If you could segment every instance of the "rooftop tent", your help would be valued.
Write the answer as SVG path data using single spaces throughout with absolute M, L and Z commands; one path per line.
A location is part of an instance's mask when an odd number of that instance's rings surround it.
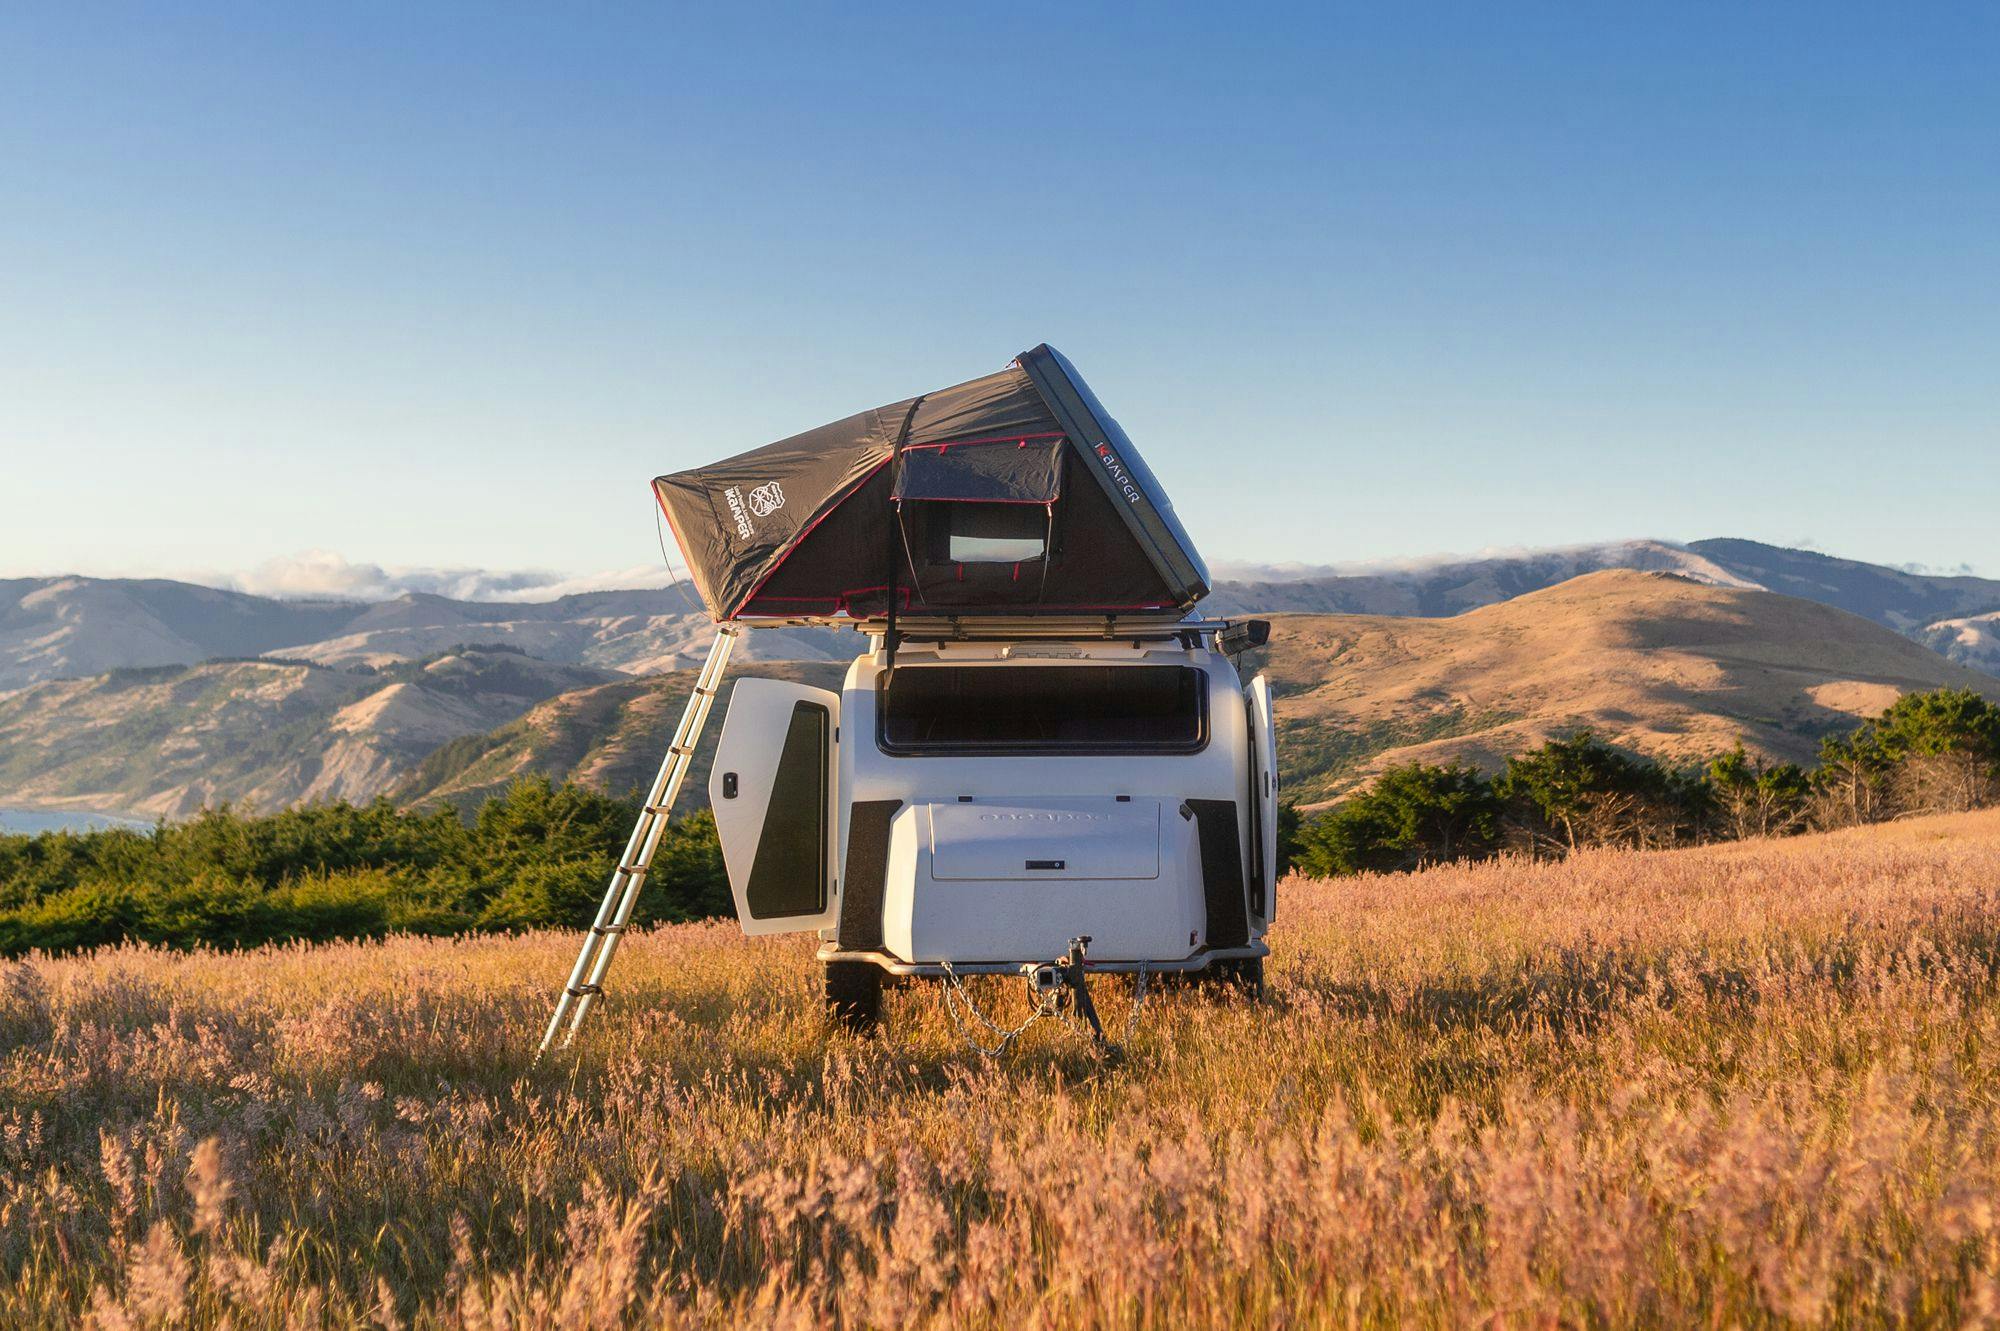
M 1208 591 L 1208 573 L 1155 477 L 1067 359 L 1046 345 L 1030 350 L 1001 372 L 846 418 L 712 465 L 659 477 L 653 487 L 686 558 L 693 580 L 715 619 L 880 617 L 894 592 L 898 614 L 1181 614 Z

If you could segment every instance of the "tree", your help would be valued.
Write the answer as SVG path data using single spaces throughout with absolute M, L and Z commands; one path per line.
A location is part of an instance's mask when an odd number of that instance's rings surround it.
M 1819 750 L 1819 763 L 1809 778 L 1813 792 L 1813 822 L 1819 827 L 1839 827 L 1873 822 L 1885 816 L 1888 806 L 1888 784 L 1894 765 L 1875 740 L 1872 729 L 1866 725 L 1847 736 L 1823 736 Z
M 1506 806 L 1510 831 L 1532 853 L 1566 854 L 1584 846 L 1621 845 L 1640 847 L 1668 846 L 1693 839 L 1707 812 L 1708 788 L 1698 773 L 1674 771 L 1606 745 L 1585 728 L 1510 759 L 1495 789 Z
M 1749 755 L 1740 740 L 1733 750 L 1709 762 L 1706 778 L 1716 812 L 1726 835 L 1738 839 L 1755 836 L 1785 835 L 1803 828 L 1812 787 L 1805 771 L 1793 763 L 1768 766 Z
M 1301 827 L 1297 867 L 1304 873 L 1325 876 L 1360 872 L 1410 870 L 1453 860 L 1491 856 L 1499 845 L 1501 805 L 1490 782 L 1471 766 L 1410 764 L 1386 769 L 1370 788 Z
M 1971 690 L 1941 689 L 1901 696 L 1893 705 L 1846 736 L 1828 736 L 1821 741 L 1819 765 L 1810 778 L 1815 797 L 1814 821 L 1821 826 L 1843 826 L 1909 813 L 1954 812 L 1982 806 L 2000 799 L 2000 709 Z
M 1870 725 L 1876 743 L 1897 769 L 1895 783 L 1901 812 L 1957 812 L 1992 803 L 2000 777 L 2000 710 L 1970 689 L 1941 689 L 1930 692 L 1904 695 Z
M 1296 804 L 1288 801 L 1280 801 L 1277 810 L 1277 845 L 1276 862 L 1271 876 L 1274 881 L 1281 878 L 1293 868 L 1300 852 L 1302 820 L 1301 812 Z

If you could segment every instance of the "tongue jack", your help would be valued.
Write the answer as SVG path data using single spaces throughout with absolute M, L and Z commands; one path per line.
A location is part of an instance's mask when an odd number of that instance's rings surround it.
M 1094 1042 L 1100 1045 L 1107 1043 L 1103 1028 L 1087 985 L 1086 971 L 1087 949 L 1092 937 L 1086 935 L 1071 938 L 1068 950 L 1056 964 L 1062 980 L 1071 990 L 1078 1010 L 1088 1023 L 1092 1031 Z

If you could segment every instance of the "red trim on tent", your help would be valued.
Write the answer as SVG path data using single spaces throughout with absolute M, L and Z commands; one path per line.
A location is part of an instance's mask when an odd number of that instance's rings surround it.
M 968 503 L 1030 505 L 1045 507 L 1060 500 L 1060 495 L 1047 499 L 1000 499 L 945 497 L 906 497 L 896 502 L 941 503 L 964 502 Z
M 1060 432 L 1023 435 L 1014 435 L 963 440 L 954 440 L 917 444 L 906 444 L 903 451 L 934 450 L 943 451 L 951 448 L 987 444 L 1011 443 L 1021 447 L 1032 441 L 1044 439 L 1062 439 L 1066 436 Z
M 654 483 L 651 487 L 669 530 L 674 534 L 677 548 L 683 557 L 683 563 L 687 570 L 690 582 L 694 580 L 693 562 L 689 556 L 682 538 L 661 493 L 658 485 Z

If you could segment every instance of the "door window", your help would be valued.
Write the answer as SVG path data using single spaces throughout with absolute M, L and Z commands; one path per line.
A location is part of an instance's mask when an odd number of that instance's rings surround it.
M 772 785 L 770 800 L 744 895 L 753 918 L 765 918 L 814 914 L 826 909 L 829 877 L 827 861 L 828 773 L 830 769 L 831 718 L 827 706 L 809 701 L 795 702 Z

